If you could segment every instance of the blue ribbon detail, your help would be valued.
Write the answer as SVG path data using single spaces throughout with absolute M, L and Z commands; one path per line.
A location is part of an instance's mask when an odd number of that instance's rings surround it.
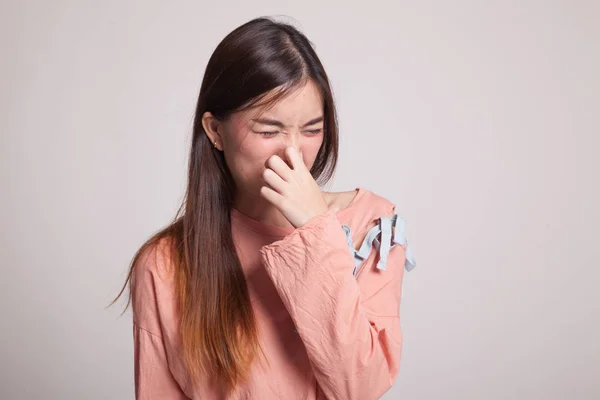
M 406 271 L 410 271 L 416 266 L 416 262 L 412 252 L 408 245 L 406 234 L 406 221 L 396 214 L 390 217 L 384 216 L 379 218 L 378 224 L 369 230 L 361 246 L 358 250 L 354 249 L 350 227 L 346 225 L 341 225 L 346 235 L 348 245 L 355 264 L 353 275 L 356 275 L 358 268 L 369 255 L 374 247 L 379 251 L 379 258 L 376 268 L 385 272 L 387 265 L 388 255 L 391 250 L 396 244 L 401 245 L 405 245 L 405 252 L 406 258 L 404 267 Z M 392 236 L 392 226 L 395 230 Z

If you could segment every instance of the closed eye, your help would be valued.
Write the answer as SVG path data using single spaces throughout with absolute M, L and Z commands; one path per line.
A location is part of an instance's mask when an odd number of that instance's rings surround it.
M 256 133 L 266 136 L 271 136 L 275 135 L 279 133 L 279 131 L 261 131 Z M 311 134 L 317 134 L 321 133 L 323 129 L 321 128 L 317 129 L 308 130 L 304 131 L 307 132 Z

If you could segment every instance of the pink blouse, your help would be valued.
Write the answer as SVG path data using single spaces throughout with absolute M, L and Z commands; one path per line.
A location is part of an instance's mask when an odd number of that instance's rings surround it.
M 384 198 L 359 187 L 356 196 L 348 207 L 337 212 L 330 210 L 313 218 L 301 228 L 283 228 L 256 221 L 235 209 L 231 210 L 233 237 L 246 279 L 260 334 L 259 339 L 269 364 L 257 362 L 253 364 L 248 382 L 237 387 L 228 399 L 343 400 L 361 400 L 378 399 L 392 386 L 398 374 L 402 349 L 402 334 L 400 322 L 400 306 L 404 270 L 409 271 L 416 265 L 406 242 L 404 220 L 396 215 L 394 205 Z M 143 255 L 134 270 L 136 284 L 132 287 L 133 303 L 133 325 L 136 399 L 176 399 L 225 400 L 220 390 L 208 379 L 194 386 L 184 367 L 179 329 L 179 317 L 172 276 L 168 271 L 169 259 L 159 250 L 154 256 Z M 359 250 L 354 249 L 353 241 L 366 235 Z

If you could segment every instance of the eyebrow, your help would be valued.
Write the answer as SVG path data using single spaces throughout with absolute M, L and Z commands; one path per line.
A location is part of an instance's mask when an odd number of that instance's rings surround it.
M 276 126 L 282 128 L 286 127 L 285 126 L 282 122 L 277 120 L 265 118 L 255 118 L 257 119 L 252 119 L 252 121 L 266 125 Z M 316 118 L 312 119 L 303 125 L 302 124 L 302 128 L 304 128 L 315 124 L 323 121 L 323 116 L 321 116 Z

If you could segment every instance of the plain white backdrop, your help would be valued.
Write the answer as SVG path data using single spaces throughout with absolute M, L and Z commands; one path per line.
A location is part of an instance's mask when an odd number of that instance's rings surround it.
M 391 199 L 407 222 L 408 236 L 419 266 L 405 276 L 402 310 L 404 345 L 399 378 L 383 399 L 600 399 L 600 245 L 600 161 L 600 5 L 592 1 L 315 1 L 289 2 L 258 0 L 252 2 L 11 0 L 0 5 L 0 167 L 1 256 L 0 295 L 0 399 L 133 399 L 132 329 L 130 312 L 118 317 L 124 302 L 108 310 L 104 308 L 119 290 L 134 252 L 148 236 L 170 221 L 183 195 L 193 113 L 205 65 L 218 42 L 235 27 L 257 16 L 277 16 L 296 25 L 312 40 L 330 76 L 339 112 L 342 156 L 330 190 L 351 190 L 359 185 Z

